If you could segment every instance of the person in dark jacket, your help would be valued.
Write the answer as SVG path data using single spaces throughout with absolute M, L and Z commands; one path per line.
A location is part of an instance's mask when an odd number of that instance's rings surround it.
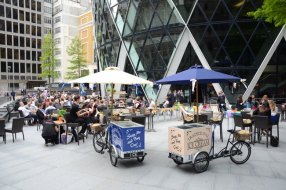
M 223 92 L 221 91 L 219 94 L 217 101 L 217 104 L 219 105 L 219 109 L 221 113 L 222 112 L 226 110 L 225 100 L 225 96 Z
M 15 101 L 15 97 L 16 93 L 12 90 L 11 95 L 13 99 L 13 101 Z
M 43 124 L 42 137 L 43 137 L 45 141 L 45 144 L 47 147 L 48 143 L 57 144 L 59 143 L 58 138 L 58 134 L 59 130 L 58 128 L 53 121 L 44 121 Z

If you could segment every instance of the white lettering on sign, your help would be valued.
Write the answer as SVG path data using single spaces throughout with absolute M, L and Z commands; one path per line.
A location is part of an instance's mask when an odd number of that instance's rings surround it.
M 141 134 L 143 132 L 133 129 L 130 129 L 126 130 L 126 136 L 127 144 L 132 148 L 140 148 L 142 147 Z
M 181 134 L 178 133 L 178 130 L 171 130 L 170 133 L 171 133 L 170 138 L 170 142 L 173 149 L 178 152 L 182 152 L 182 148 L 181 144 L 182 140 Z

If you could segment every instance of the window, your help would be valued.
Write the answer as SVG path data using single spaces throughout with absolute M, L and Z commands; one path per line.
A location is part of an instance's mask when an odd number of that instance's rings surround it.
M 6 62 L 1 62 L 1 70 L 2 72 L 6 72 Z M 3 79 L 7 79 L 5 78 L 0 78 Z
M 41 12 L 41 2 L 37 2 L 37 11 L 40 12 Z
M 41 27 L 37 27 L 37 36 L 41 36 Z
M 24 37 L 20 37 L 20 45 L 18 46 L 22 47 L 25 47 L 25 38 Z
M 24 11 L 20 10 L 19 11 L 19 20 L 24 21 L 25 20 Z
M 13 24 L 13 31 L 14 33 L 18 33 L 18 24 L 19 23 L 15 22 Z
M 18 20 L 18 10 L 17 9 L 13 9 L 13 19 Z
M 34 13 L 33 12 L 31 17 L 32 23 L 36 23 L 36 14 Z
M 11 12 L 11 8 L 7 7 L 6 8 L 6 18 L 12 18 L 11 15 L 12 15 Z
M 3 30 L 1 31 L 5 31 L 5 21 L 1 19 L 0 20 L 0 31 Z
M 49 13 L 52 14 L 52 8 L 44 6 L 44 11 L 45 13 Z
M 36 36 L 36 26 L 32 26 L 32 35 L 35 36 Z
M 15 73 L 19 73 L 19 63 L 15 62 L 17 63 L 14 63 L 14 71 Z
M 36 64 L 32 64 L 32 73 L 36 73 Z
M 14 60 L 19 60 L 19 50 L 18 49 L 14 49 Z
M 59 6 L 56 6 L 54 10 L 54 14 L 56 14 L 60 12 L 61 10 L 61 5 L 57 5 Z
M 9 59 L 13 59 L 12 53 L 13 55 L 12 50 L 13 49 L 7 48 L 7 49 L 7 58 Z
M 40 49 L 41 49 L 41 39 L 37 39 L 37 48 Z
M 40 24 L 41 24 L 41 15 L 39 13 L 37 16 L 37 23 Z
M 18 6 L 18 0 L 12 0 L 12 4 L 15 6 Z M 21 1 L 22 0 L 20 0 L 20 1 Z
M 19 3 L 19 7 L 24 7 L 24 0 L 20 0 Z
M 46 23 L 51 24 L 52 22 L 52 18 L 50 17 L 44 17 L 44 23 Z
M 40 61 L 41 53 L 42 52 L 37 52 L 38 57 L 37 55 L 37 61 Z
M 31 0 L 31 8 L 32 10 L 36 10 L 36 4 L 35 0 Z
M 20 63 L 20 69 L 21 73 L 25 73 L 25 63 Z
M 42 73 L 41 66 L 41 64 L 36 65 L 38 66 L 38 73 Z
M 5 44 L 6 40 L 5 34 L 0 33 L 0 44 L 5 45 L 6 43 Z
M 20 58 L 21 60 L 25 60 L 25 51 L 24 50 L 20 50 Z
M 31 71 L 31 66 L 28 62 L 28 64 L 26 64 L 26 70 L 29 74 Z
M 30 8 L 30 0 L 25 0 L 25 6 L 26 8 Z
M 0 58 L 2 59 L 6 59 L 6 49 L 4 48 L 0 48 Z
M 28 34 L 29 36 L 30 32 L 30 25 L 26 25 L 26 34 Z
M 26 21 L 30 21 L 30 13 L 28 12 L 26 12 Z
M 26 38 L 26 47 L 30 47 L 30 38 Z
M 24 24 L 20 23 L 20 32 L 21 34 L 25 34 L 25 29 Z
M 10 21 L 6 21 L 6 25 L 7 29 L 8 32 L 12 32 L 12 23 Z
M 45 2 L 50 3 L 53 1 L 51 0 L 44 0 Z
M 13 36 L 14 40 L 14 46 L 18 46 L 19 45 L 18 42 L 18 36 Z
M 35 61 L 36 61 L 37 57 L 36 55 L 36 51 L 32 51 L 32 60 Z
M 81 36 L 82 40 L 83 38 L 87 38 L 88 36 L 88 31 L 87 30 L 83 30 L 82 32 L 81 30 Z
M 4 6 L 2 5 L 0 5 L 0 16 L 2 17 L 6 16 L 4 14 Z
M 6 4 L 11 4 L 11 0 L 6 0 L 6 2 L 5 0 Z
M 11 35 L 7 35 L 7 45 L 12 45 L 12 36 Z
M 26 59 L 29 60 L 30 60 L 30 51 L 26 51 Z
M 44 34 L 52 33 L 51 32 L 51 28 L 44 27 Z
M 60 44 L 61 42 L 61 38 L 56 38 L 55 40 L 55 44 Z
M 55 34 L 60 33 L 61 32 L 61 28 L 60 27 L 56 27 L 58 28 L 55 28 Z
M 55 16 L 54 23 L 57 23 L 61 21 L 61 17 L 60 16 L 57 16 L 56 18 Z
M 36 48 L 36 39 L 34 38 L 32 38 L 32 48 Z

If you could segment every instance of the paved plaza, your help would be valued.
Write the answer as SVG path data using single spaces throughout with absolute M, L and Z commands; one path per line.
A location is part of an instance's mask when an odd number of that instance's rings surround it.
M 13 144 L 11 134 L 7 134 L 7 145 L 0 139 L 0 190 L 6 190 L 23 189 L 27 190 L 64 189 L 93 189 L 97 190 L 104 189 L 130 189 L 141 190 L 184 189 L 229 190 L 236 190 L 241 189 L 246 190 L 253 189 L 268 190 L 285 190 L 286 186 L 286 122 L 280 122 L 280 146 L 277 148 L 271 146 L 267 149 L 265 144 L 255 144 L 252 148 L 252 154 L 248 162 L 242 165 L 236 165 L 228 158 L 223 158 L 211 161 L 207 171 L 200 174 L 195 173 L 190 164 L 177 166 L 172 160 L 168 158 L 168 127 L 183 124 L 176 118 L 163 117 L 159 118 L 155 118 L 155 125 L 156 132 L 146 132 L 145 137 L 145 148 L 147 155 L 143 163 L 138 163 L 136 159 L 130 160 L 119 160 L 117 167 L 111 165 L 109 159 L 109 154 L 98 154 L 93 149 L 91 136 L 83 143 L 78 146 L 75 142 L 67 145 L 45 146 L 44 141 L 41 136 L 41 132 L 36 130 L 36 126 L 24 126 L 25 141 L 23 141 L 21 133 L 17 135 L 18 139 Z M 216 149 L 225 145 L 219 141 L 219 137 L 216 135 L 215 140 Z M 224 139 L 226 142 L 227 136 L 226 130 L 228 122 L 224 120 Z

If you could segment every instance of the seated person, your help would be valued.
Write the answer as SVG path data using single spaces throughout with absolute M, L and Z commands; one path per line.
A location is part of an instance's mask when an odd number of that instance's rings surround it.
M 91 98 L 88 106 L 87 106 L 89 109 L 89 118 L 92 123 L 98 123 L 99 121 L 99 117 L 98 119 L 99 113 L 99 112 L 97 108 L 97 104 L 93 98 L 92 99 Z
M 89 119 L 85 118 L 88 116 L 88 108 L 86 109 L 80 109 L 79 105 L 80 101 L 80 96 L 76 95 L 74 98 L 74 99 L 71 110 L 70 109 L 71 122 L 75 123 L 79 123 L 82 127 L 79 133 L 79 138 L 83 138 L 88 125 L 89 125 L 90 122 Z M 74 136 L 77 137 L 77 136 L 74 129 L 73 128 L 73 132 L 72 130 Z
M 53 102 L 49 102 L 49 104 L 47 108 L 46 106 L 45 112 L 47 115 L 51 115 L 52 114 L 54 110 L 55 110 L 57 109 L 53 106 Z
M 45 141 L 45 145 L 48 145 L 48 143 L 57 144 L 59 143 L 58 138 L 58 134 L 59 130 L 58 128 L 53 121 L 47 121 L 47 120 L 43 122 L 43 124 L 42 137 L 43 137 Z
M 169 103 L 168 98 L 167 96 L 166 99 L 163 104 L 163 108 L 168 108 L 169 107 Z
M 36 113 L 34 113 L 26 108 L 26 107 L 22 101 L 19 103 L 19 107 L 18 110 L 22 112 L 25 119 L 26 118 L 33 118 L 33 123 L 28 123 L 31 124 L 36 124 L 38 118 L 37 117 Z

